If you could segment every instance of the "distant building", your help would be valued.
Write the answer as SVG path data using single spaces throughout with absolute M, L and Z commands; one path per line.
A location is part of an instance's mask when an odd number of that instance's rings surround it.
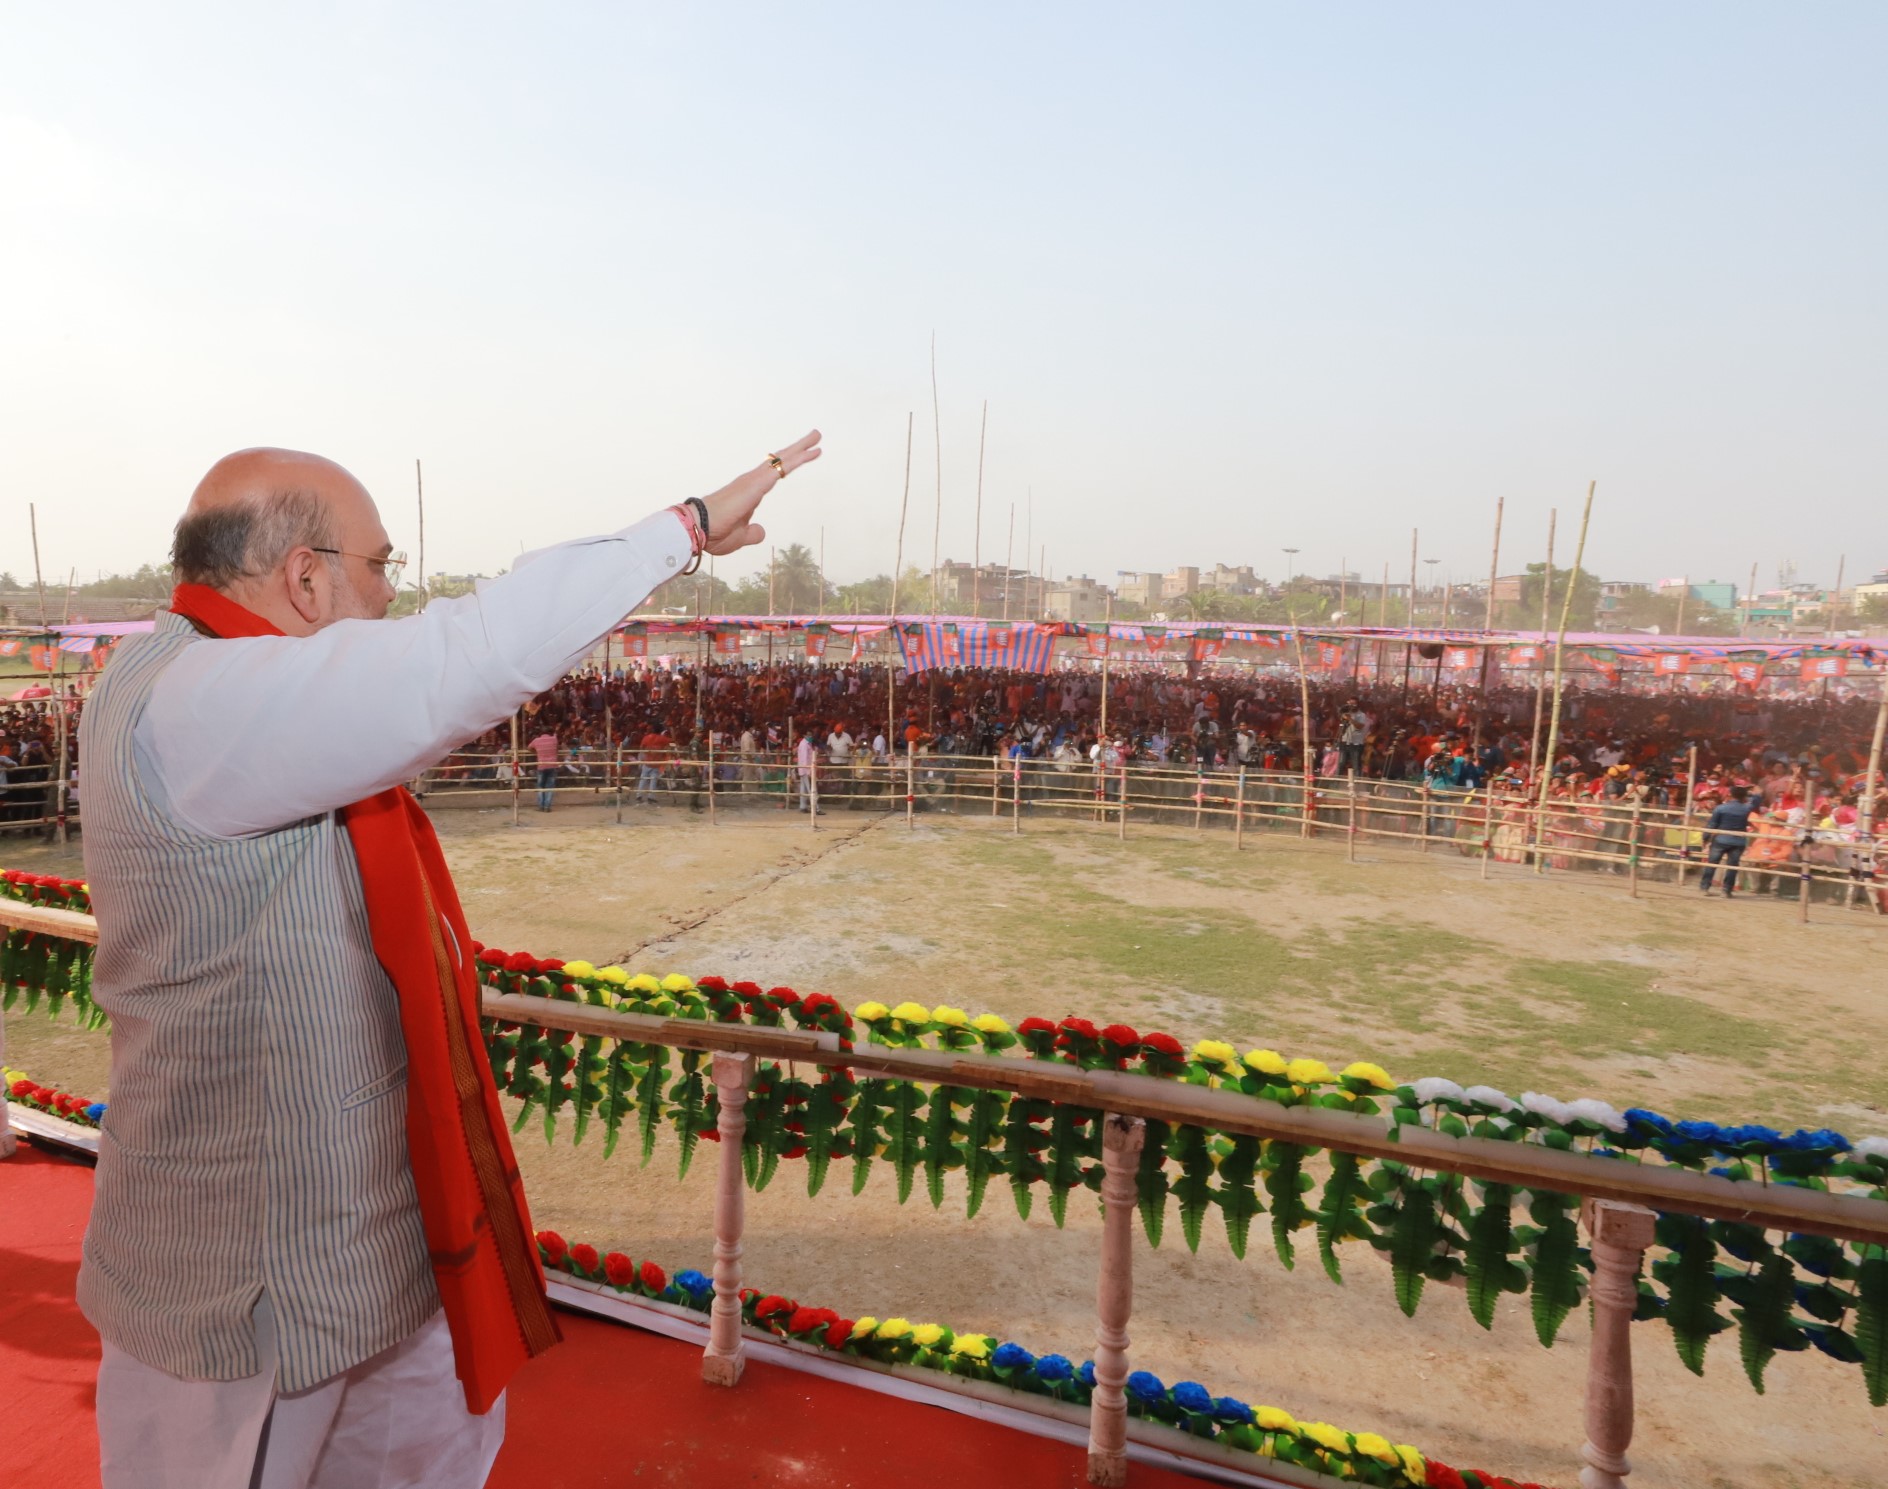
M 1215 564 L 1210 570 L 1198 571 L 1198 585 L 1201 589 L 1239 596 L 1251 595 L 1260 592 L 1261 584 L 1251 565 L 1234 566 Z
M 940 605 L 953 613 L 966 615 L 977 614 L 985 618 L 1000 618 L 1007 613 L 1014 620 L 1025 614 L 1025 602 L 1039 598 L 1042 586 L 1029 571 L 1012 569 L 998 564 L 985 564 L 979 569 L 973 564 L 947 560 L 940 567 L 939 579 Z
M 1107 615 L 1111 590 L 1086 576 L 1071 576 L 1063 581 L 1050 583 L 1043 614 L 1046 619 L 1082 623 L 1102 622 Z
M 1650 593 L 1652 587 L 1649 582 L 1637 581 L 1615 581 L 1601 581 L 1600 590 L 1599 613 L 1604 615 L 1617 609 L 1628 596 L 1639 593 Z
M 1157 606 L 1163 598 L 1163 575 L 1157 572 L 1118 571 L 1116 590 L 1117 598 L 1125 603 L 1145 607 Z
M 1184 566 L 1165 573 L 1162 577 L 1162 599 L 1173 599 L 1193 594 L 1201 588 L 1200 571 L 1197 566 Z
M 1718 609 L 1734 610 L 1738 603 L 1738 591 L 1735 584 L 1713 580 L 1701 583 L 1693 582 L 1681 578 L 1662 580 L 1658 587 L 1660 595 L 1675 595 L 1683 590 L 1689 598 Z

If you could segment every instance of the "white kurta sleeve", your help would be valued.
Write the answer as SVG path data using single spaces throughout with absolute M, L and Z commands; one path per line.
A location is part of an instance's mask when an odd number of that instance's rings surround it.
M 467 740 L 499 723 L 581 661 L 613 626 L 685 565 L 692 551 L 687 531 L 676 513 L 665 511 L 612 535 L 579 540 L 524 555 L 510 574 L 481 584 L 474 595 L 432 602 L 423 613 L 393 621 L 339 621 L 308 637 L 227 638 L 187 647 L 157 681 L 134 738 L 144 768 L 154 772 L 171 809 L 192 827 L 220 838 L 256 834 L 336 809 L 409 779 Z

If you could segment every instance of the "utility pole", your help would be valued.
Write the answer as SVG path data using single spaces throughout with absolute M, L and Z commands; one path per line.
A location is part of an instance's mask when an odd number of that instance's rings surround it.
M 979 451 L 974 528 L 973 533 L 973 581 L 971 615 L 980 618 L 980 554 L 981 512 L 985 451 L 987 432 L 987 398 L 983 401 L 980 427 Z
M 1495 592 L 1498 580 L 1500 544 L 1505 498 L 1498 498 L 1488 592 L 1485 611 L 1484 630 L 1490 631 L 1494 630 L 1495 604 Z

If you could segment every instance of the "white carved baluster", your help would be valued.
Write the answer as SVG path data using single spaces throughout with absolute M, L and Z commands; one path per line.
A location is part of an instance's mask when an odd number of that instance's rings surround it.
M 1087 1481 L 1100 1486 L 1120 1486 L 1126 1483 L 1126 1400 L 1124 1388 L 1128 1373 L 1128 1324 L 1132 1303 L 1132 1225 L 1135 1213 L 1137 1167 L 1146 1134 L 1143 1119 L 1110 1114 L 1103 1117 L 1103 1181 L 1104 1222 L 1097 1298 L 1098 1332 L 1094 1363 L 1096 1385 L 1092 1398 Z
M 754 1056 L 718 1052 L 713 1055 L 712 1071 L 719 1099 L 718 1130 L 720 1141 L 715 1208 L 714 1291 L 710 1322 L 710 1338 L 702 1363 L 702 1378 L 709 1384 L 732 1386 L 740 1379 L 745 1361 L 741 1311 L 742 1262 L 745 1197 L 742 1150 L 746 1122 L 745 1106 L 756 1065 Z
M 1650 1209 L 1623 1202 L 1587 1199 L 1582 1205 L 1582 1219 L 1590 1238 L 1594 1267 L 1591 1289 L 1593 1328 L 1585 1401 L 1586 1440 L 1582 1455 L 1587 1465 L 1580 1476 L 1581 1489 L 1624 1489 L 1630 1464 L 1626 1454 L 1635 1428 L 1630 1329 L 1638 1298 L 1636 1280 L 1645 1250 L 1653 1240 L 1655 1216 Z

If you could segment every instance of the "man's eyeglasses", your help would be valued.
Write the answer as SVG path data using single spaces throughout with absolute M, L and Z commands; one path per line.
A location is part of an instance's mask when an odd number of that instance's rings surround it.
M 356 557 L 371 565 L 377 566 L 389 585 L 397 589 L 404 569 L 409 561 L 404 551 L 396 551 L 383 557 L 355 554 L 333 548 L 319 547 L 311 551 L 340 556 Z

